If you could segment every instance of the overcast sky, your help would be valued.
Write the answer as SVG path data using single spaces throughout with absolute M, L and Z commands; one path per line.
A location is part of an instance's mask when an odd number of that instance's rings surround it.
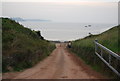
M 14 17 L 29 18 L 46 19 L 52 20 L 54 22 L 72 22 L 89 23 L 117 23 L 118 21 L 118 5 L 117 1 L 119 0 L 83 0 L 64 0 L 40 0 L 37 2 L 35 2 L 39 0 L 25 0 L 30 2 L 24 2 L 24 0 L 2 0 L 3 1 L 2 6 L 2 15 L 5 16 Z M 21 2 L 16 2 L 18 1 L 23 1 Z M 75 2 L 70 2 L 70 1 L 74 1 Z M 9 2 L 12 1 L 14 2 Z M 61 1 L 63 2 L 58 2 Z M 35 3 L 30 3 L 33 2 Z M 85 2 L 86 1 L 88 2 Z M 100 1 L 102 2 L 99 2 Z
M 0 1 L 7 2 L 11 2 L 9 1 L 16 2 L 31 2 L 29 1 L 34 2 L 60 2 L 63 1 L 61 2 L 65 1 L 64 2 L 77 1 L 90 1 L 103 2 L 118 2 L 120 0 L 2 0 Z

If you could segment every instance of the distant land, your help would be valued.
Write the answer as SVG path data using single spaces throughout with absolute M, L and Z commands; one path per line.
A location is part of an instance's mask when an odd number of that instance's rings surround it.
M 12 17 L 14 18 L 9 18 L 16 21 L 36 21 L 47 22 L 51 22 L 51 20 L 38 19 L 25 19 L 18 17 Z

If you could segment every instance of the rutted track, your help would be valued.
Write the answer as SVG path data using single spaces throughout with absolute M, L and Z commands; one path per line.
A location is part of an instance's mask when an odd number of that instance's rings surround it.
M 11 76 L 7 77 L 7 78 L 12 79 L 10 78 L 17 79 L 101 79 L 105 78 L 98 73 L 92 70 L 91 68 L 84 64 L 84 63 L 81 59 L 77 58 L 74 54 L 71 54 L 67 49 L 66 51 L 65 44 L 56 44 L 57 48 L 53 51 L 51 55 L 42 61 L 40 62 L 35 66 L 31 68 L 17 74 L 18 75 L 12 74 L 14 75 L 11 75 L 15 77 L 9 77 Z M 6 74 L 3 74 L 3 78 L 6 78 L 5 76 L 10 75 L 10 73 Z

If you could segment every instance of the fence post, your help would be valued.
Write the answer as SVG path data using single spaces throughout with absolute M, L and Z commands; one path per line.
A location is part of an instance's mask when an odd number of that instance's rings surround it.
M 103 57 L 103 51 L 101 47 L 101 57 Z
M 96 42 L 98 42 L 98 40 L 96 38 L 94 42 L 95 42 L 95 52 L 97 52 L 98 46 L 97 48 Z M 97 61 L 96 55 L 94 55 L 94 64 L 96 64 L 96 59 Z
M 98 47 L 95 42 L 95 53 L 96 51 L 97 53 Z M 98 40 L 96 38 L 95 41 L 96 42 L 98 42 Z
M 111 66 L 111 55 L 109 53 L 109 63 Z
M 95 42 L 95 53 L 96 52 L 97 52 L 98 47 L 97 46 Z M 96 38 L 95 41 L 96 42 L 98 42 L 98 40 Z

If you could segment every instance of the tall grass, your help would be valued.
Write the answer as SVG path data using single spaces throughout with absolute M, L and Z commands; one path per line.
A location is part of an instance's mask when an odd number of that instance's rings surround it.
M 2 67 L 2 19 L 0 19 L 0 67 Z M 0 74 L 2 72 L 2 68 L 0 68 Z M 0 76 L 1 78 L 1 74 Z
M 46 40 L 40 38 L 43 36 L 39 36 L 36 32 L 24 27 L 18 23 L 17 23 L 14 21 L 6 18 L 2 18 L 2 37 L 3 35 L 2 41 L 3 45 L 2 46 L 2 57 L 3 55 L 2 60 L 3 72 L 12 71 L 19 71 L 24 69 L 27 68 L 31 67 L 41 60 L 48 56 L 52 52 L 55 47 L 56 46 L 52 43 Z
M 118 54 L 120 54 L 120 47 L 118 47 L 118 42 L 120 42 L 120 40 L 118 40 L 118 32 L 120 29 L 117 28 L 120 28 L 120 26 L 115 26 L 117 27 L 114 27 L 110 29 L 109 30 L 102 33 L 98 35 L 91 35 L 86 37 L 82 39 L 77 40 L 72 42 L 72 46 L 71 50 L 74 52 L 86 62 L 86 64 L 90 65 L 93 69 L 97 71 L 103 73 L 101 74 L 114 77 L 118 77 L 102 62 L 95 54 L 95 47 L 94 40 L 97 39 L 99 43 L 100 43 L 111 50 Z M 119 62 L 115 60 L 114 59 L 114 64 L 115 62 L 117 66 L 115 66 L 120 72 L 120 65 L 117 63 L 120 63 L 120 62 Z M 106 56 L 105 56 L 105 57 L 109 58 Z M 105 51 L 104 53 L 106 53 Z

